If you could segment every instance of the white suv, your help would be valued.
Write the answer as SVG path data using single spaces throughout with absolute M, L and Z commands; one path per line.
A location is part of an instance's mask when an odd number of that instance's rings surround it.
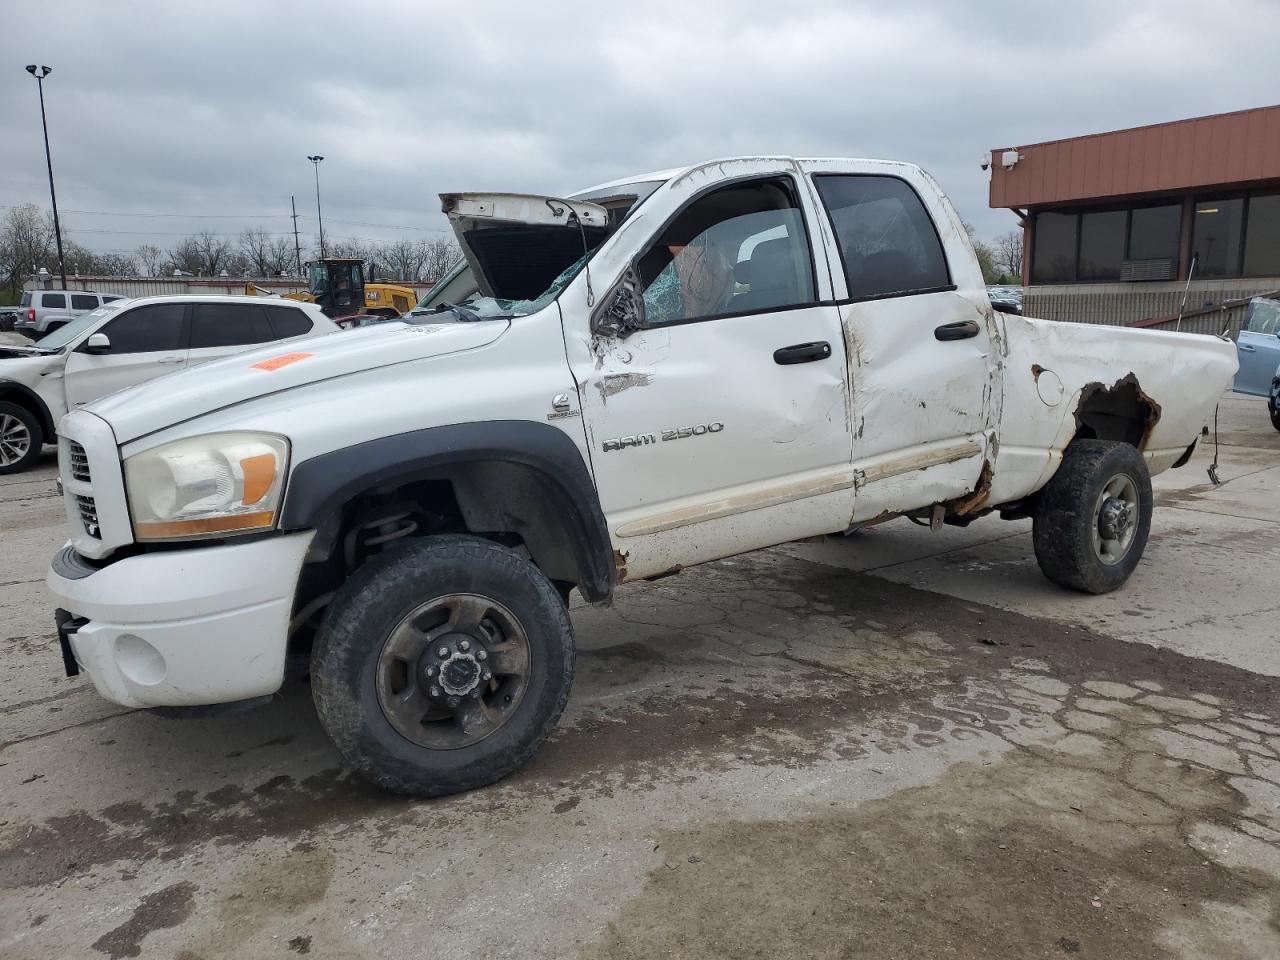
M 338 331 L 338 327 L 314 305 L 285 300 L 223 296 L 171 296 L 116 300 L 68 321 L 30 347 L 0 347 L 0 475 L 27 469 L 39 457 L 42 443 L 54 441 L 55 425 L 64 414 L 102 396 L 151 379 L 258 344 L 295 337 Z
M 13 330 L 32 339 L 38 339 L 60 328 L 78 316 L 97 309 L 105 304 L 126 299 L 121 295 L 79 291 L 58 290 L 54 291 L 29 291 L 23 293 Z

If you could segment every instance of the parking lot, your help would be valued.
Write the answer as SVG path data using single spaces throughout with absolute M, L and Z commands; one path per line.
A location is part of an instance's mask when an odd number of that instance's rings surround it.
M 1028 522 L 983 521 L 934 533 L 900 520 L 827 542 L 798 544 L 706 565 L 656 583 L 623 588 L 612 608 L 574 607 L 579 655 L 575 690 L 561 727 L 531 766 L 493 788 L 426 803 L 383 795 L 345 776 L 300 683 L 257 711 L 178 721 L 105 703 L 83 678 L 63 678 L 43 571 L 65 534 L 52 454 L 35 472 L 0 479 L 0 955 L 143 957 L 734 957 L 790 955 L 824 957 L 1280 957 L 1280 643 L 1274 564 L 1280 552 L 1280 442 L 1261 401 L 1227 396 L 1221 405 L 1221 487 L 1208 484 L 1209 442 L 1185 468 L 1157 477 L 1158 505 L 1146 557 L 1128 586 L 1102 598 L 1065 593 L 1045 581 L 1034 563 Z

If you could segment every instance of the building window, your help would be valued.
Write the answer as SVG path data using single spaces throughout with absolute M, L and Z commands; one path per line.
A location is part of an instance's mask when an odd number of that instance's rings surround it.
M 1177 203 L 1150 207 L 1137 207 L 1132 210 L 1127 259 L 1133 261 L 1159 260 L 1164 259 L 1176 261 L 1179 257 L 1180 245 L 1181 205 Z
M 1280 193 L 1254 195 L 1249 199 L 1244 256 L 1244 275 L 1250 277 L 1268 276 L 1273 277 L 1280 276 Z
M 1042 212 L 1036 215 L 1033 251 L 1032 282 L 1041 284 L 1070 282 L 1075 280 L 1078 215 L 1047 212 Z
M 1079 280 L 1097 282 L 1119 280 L 1125 251 L 1125 238 L 1127 211 L 1123 210 L 1108 211 L 1081 214 L 1079 255 L 1077 276 Z
M 1241 238 L 1244 210 L 1244 198 L 1200 200 L 1195 204 L 1192 253 L 1196 259 L 1195 278 L 1223 278 L 1240 276 L 1241 256 Z

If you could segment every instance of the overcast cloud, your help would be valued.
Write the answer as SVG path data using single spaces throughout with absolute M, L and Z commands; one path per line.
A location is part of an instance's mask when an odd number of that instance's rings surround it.
M 328 234 L 382 240 L 443 229 L 437 193 L 485 189 L 562 193 L 619 177 L 721 156 L 763 153 L 884 157 L 918 162 L 935 175 L 982 238 L 1012 228 L 1012 214 L 987 208 L 987 177 L 977 161 L 990 148 L 1264 105 L 1280 100 L 1280 1 L 1218 0 L 1214 2 L 918 0 L 789 3 L 754 0 L 623 3 L 246 2 L 166 3 L 19 1 L 0 9 L 0 204 L 49 203 L 35 84 L 22 68 L 33 61 L 54 67 L 45 89 L 60 207 L 71 236 L 92 249 L 127 251 L 146 241 L 164 247 L 200 228 L 233 234 L 249 224 L 287 233 L 290 194 L 297 196 L 305 243 L 315 232 L 311 153 L 322 153 L 321 183 Z M 101 216 L 75 211 L 185 215 L 177 217 Z

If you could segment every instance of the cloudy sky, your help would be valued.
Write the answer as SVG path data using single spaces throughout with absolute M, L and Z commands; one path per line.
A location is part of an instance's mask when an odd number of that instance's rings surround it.
M 48 200 L 35 82 L 22 69 L 33 61 L 54 67 L 45 91 L 60 207 L 71 236 L 91 249 L 127 251 L 146 241 L 164 247 L 196 229 L 236 235 L 247 224 L 287 233 L 290 194 L 297 195 L 303 233 L 315 236 L 311 153 L 322 154 L 321 182 L 327 233 L 380 240 L 443 230 L 436 194 L 466 188 L 562 193 L 618 177 L 720 156 L 766 153 L 889 157 L 919 162 L 935 175 L 982 237 L 1012 228 L 1012 214 L 990 210 L 979 157 L 990 148 L 1263 105 L 1280 101 L 1280 0 L 1052 0 L 807 0 L 490 3 L 215 0 L 203 4 L 117 0 L 9 0 L 0 17 L 0 206 Z

